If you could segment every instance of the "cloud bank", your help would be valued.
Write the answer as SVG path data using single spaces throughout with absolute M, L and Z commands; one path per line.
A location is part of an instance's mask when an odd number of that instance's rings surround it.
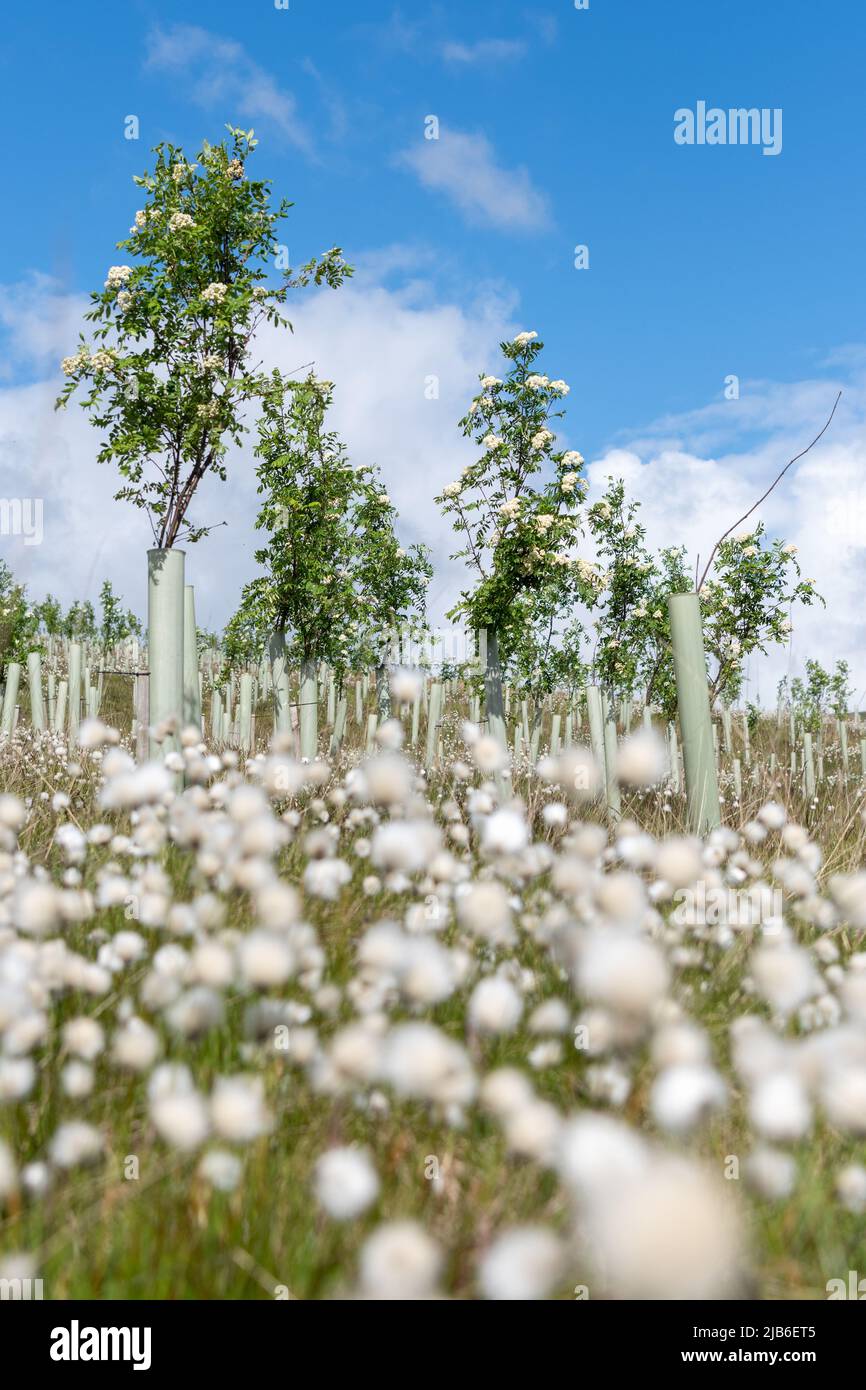
M 772 533 L 797 544 L 803 573 L 814 579 L 828 607 L 794 611 L 791 646 L 751 662 L 749 696 L 772 705 L 777 680 L 813 655 L 826 665 L 843 656 L 851 662 L 858 694 L 866 689 L 866 620 L 862 598 L 866 576 L 866 356 L 847 345 L 833 378 L 790 383 L 742 382 L 740 398 L 653 421 L 636 436 L 616 439 L 587 464 L 592 498 L 603 492 L 608 475 L 620 477 L 639 502 L 652 547 L 686 543 L 693 562 L 758 498 L 783 464 L 818 432 L 840 387 L 844 396 L 827 436 L 788 474 L 758 513 Z M 317 373 L 336 382 L 332 425 L 344 436 L 354 461 L 379 464 L 398 510 L 403 539 L 431 545 L 436 571 L 431 592 L 431 617 L 437 625 L 458 596 L 464 570 L 448 558 L 456 539 L 431 500 L 474 456 L 456 427 L 483 371 L 496 368 L 499 341 L 523 327 L 512 295 L 485 287 L 473 298 L 438 299 L 426 274 L 424 259 L 410 248 L 394 247 L 360 258 L 358 276 L 340 291 L 316 291 L 292 306 L 293 334 L 268 329 L 256 345 L 265 365 L 291 371 L 312 360 Z M 77 405 L 55 414 L 59 359 L 75 342 L 85 298 L 64 293 L 45 276 L 35 276 L 23 284 L 0 288 L 0 323 L 5 329 L 6 381 L 0 380 L 0 498 L 43 498 L 45 540 L 41 546 L 25 545 L 22 537 L 0 536 L 0 553 L 37 599 L 52 590 L 65 600 L 95 598 L 105 576 L 142 615 L 145 607 L 145 549 L 152 543 L 144 515 L 112 498 L 118 484 L 114 469 L 94 462 L 99 440 Z M 254 574 L 256 495 L 252 435 L 229 459 L 229 483 L 208 482 L 196 503 L 195 518 L 205 525 L 229 522 L 188 552 L 189 579 L 196 584 L 201 624 L 219 629 L 233 610 L 243 583 Z

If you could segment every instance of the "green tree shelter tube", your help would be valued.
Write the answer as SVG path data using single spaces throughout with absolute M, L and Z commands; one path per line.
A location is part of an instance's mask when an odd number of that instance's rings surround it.
M 694 833 L 704 834 L 720 825 L 721 815 L 712 734 L 712 728 L 699 598 L 696 592 L 669 595 L 668 599 L 679 718 L 682 742 L 689 824 Z
M 148 551 L 148 646 L 149 650 L 150 722 L 152 730 L 168 720 L 182 721 L 184 705 L 184 591 L 185 555 L 182 550 L 173 549 L 152 549 Z M 150 756 L 154 757 L 177 747 L 177 740 L 171 736 L 161 746 L 151 739 Z
M 67 655 L 68 669 L 67 691 L 68 711 L 68 732 L 70 744 L 76 744 L 80 722 L 81 694 L 81 645 L 77 642 L 70 642 Z
M 252 713 L 253 691 L 253 676 L 248 672 L 243 672 L 240 677 L 239 710 L 239 740 L 242 751 L 248 755 L 252 750 Z
M 490 629 L 479 632 L 479 653 L 484 673 L 484 692 L 485 708 L 489 732 L 503 748 L 507 748 L 507 737 L 505 721 L 501 672 L 499 653 L 498 636 L 495 630 Z
M 305 660 L 302 664 L 300 686 L 300 750 L 302 758 L 312 761 L 316 758 L 318 737 L 318 680 L 317 663 L 312 660 Z
M 27 663 L 31 713 L 31 722 L 34 729 L 41 732 L 46 729 L 45 711 L 42 688 L 41 659 L 39 652 L 31 652 L 28 656 Z
M 7 737 L 11 737 L 14 727 L 15 714 L 21 670 L 20 664 L 13 662 L 6 667 L 6 682 L 2 710 L 2 731 Z
M 591 684 L 585 690 L 590 736 L 591 752 L 598 771 L 599 779 L 607 786 L 603 701 L 601 688 Z
M 200 732 L 202 718 L 198 663 L 198 647 L 195 609 L 194 586 L 185 584 L 184 591 L 183 705 L 183 722 L 187 725 L 194 725 Z
M 268 650 L 272 668 L 272 692 L 274 716 L 274 733 L 289 733 L 291 728 L 289 678 L 286 660 L 286 650 L 285 633 L 281 630 L 274 630 L 269 639 Z

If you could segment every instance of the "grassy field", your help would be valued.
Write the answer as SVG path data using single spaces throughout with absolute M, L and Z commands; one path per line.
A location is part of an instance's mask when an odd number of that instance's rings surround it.
M 121 765 L 131 720 L 125 685 L 107 686 L 102 718 L 122 731 L 119 748 L 89 729 L 87 750 L 21 728 L 0 751 L 0 1276 L 39 1275 L 47 1298 L 724 1297 L 827 1298 L 827 1282 L 859 1268 L 866 1198 L 866 1021 L 860 940 L 866 916 L 859 747 L 844 775 L 829 731 L 823 781 L 814 802 L 767 770 L 770 751 L 787 770 L 786 730 L 767 718 L 755 732 L 740 803 L 723 758 L 724 819 L 732 833 L 697 846 L 684 832 L 685 799 L 662 782 L 624 791 L 622 821 L 608 826 L 602 804 L 573 796 L 569 755 L 512 770 L 513 809 L 497 814 L 486 743 L 460 727 L 468 705 L 453 701 L 446 720 L 444 764 L 425 777 L 413 749 L 386 747 L 366 762 L 353 724 L 339 759 L 310 768 L 266 747 L 267 710 L 258 710 L 260 753 L 248 761 L 188 744 L 188 785 Z M 674 880 L 740 891 L 759 881 L 782 893 L 783 917 L 752 925 L 677 920 Z M 349 1150 L 328 1176 L 319 1161 L 332 1150 Z M 398 742 L 396 720 L 382 742 Z

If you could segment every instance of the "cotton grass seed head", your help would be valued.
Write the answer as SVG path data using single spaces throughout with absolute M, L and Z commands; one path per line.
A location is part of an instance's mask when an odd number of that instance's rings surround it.
M 367 1209 L 377 1198 L 380 1188 L 378 1177 L 367 1150 L 343 1147 L 329 1150 L 318 1158 L 315 1169 L 314 1187 L 317 1200 L 332 1219 L 342 1221 L 353 1219 Z
M 360 1282 L 362 1296 L 378 1300 L 423 1300 L 434 1296 L 443 1261 L 440 1249 L 433 1239 L 417 1223 L 410 1221 L 395 1221 L 378 1227 L 363 1245 L 360 1257 Z
M 479 1283 L 485 1298 L 493 1300 L 522 1301 L 543 1299 L 550 1294 L 559 1277 L 563 1264 L 563 1250 L 557 1237 L 550 1231 L 542 1227 L 529 1226 L 515 1228 L 498 1236 L 483 1257 L 479 1269 Z

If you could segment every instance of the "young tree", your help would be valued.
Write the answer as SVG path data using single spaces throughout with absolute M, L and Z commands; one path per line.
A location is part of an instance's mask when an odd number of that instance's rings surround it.
M 141 623 L 131 609 L 123 610 L 121 598 L 115 594 L 110 580 L 106 579 L 101 586 L 100 601 L 102 613 L 101 622 L 98 629 L 98 638 L 103 649 L 108 649 L 118 644 L 128 637 L 141 635 Z
M 179 543 L 197 541 L 212 528 L 193 518 L 191 509 L 197 490 L 209 474 L 224 480 L 227 449 L 241 440 L 245 409 L 262 394 L 268 378 L 251 360 L 251 342 L 260 324 L 287 325 L 282 309 L 291 290 L 311 283 L 338 286 L 349 272 L 337 247 L 295 272 L 286 264 L 280 286 L 268 286 L 269 273 L 284 260 L 276 229 L 291 205 L 285 199 L 272 206 L 270 184 L 249 177 L 248 165 L 257 143 L 252 132 L 229 127 L 229 140 L 213 147 L 205 142 L 195 162 L 188 162 L 181 148 L 166 143 L 157 146 L 154 170 L 135 179 L 145 194 L 128 239 L 117 244 L 131 262 L 110 266 L 103 290 L 92 295 L 93 343 L 85 342 L 61 364 L 68 381 L 57 402 L 64 406 L 79 387 L 87 388 L 81 404 L 103 436 L 98 461 L 116 463 L 123 482 L 116 496 L 146 512 L 156 549 L 148 557 L 148 621 L 150 717 L 155 726 L 181 717 L 184 706 L 184 559 Z
M 426 626 L 426 596 L 432 572 L 428 549 L 421 545 L 402 546 L 395 529 L 396 512 L 375 467 L 365 472 L 365 486 L 354 513 L 354 522 L 360 542 L 354 573 L 355 589 L 361 601 L 362 622 L 352 630 L 352 663 L 362 667 L 375 664 L 377 681 L 377 701 L 380 720 L 390 716 L 388 666 L 407 640 L 411 643 L 420 638 Z
M 528 609 L 526 621 L 515 626 L 516 639 L 505 667 L 505 673 L 509 682 L 522 697 L 538 697 L 558 691 L 566 691 L 572 699 L 586 684 L 588 669 L 583 658 L 585 631 L 580 619 L 563 620 L 563 597 L 559 584 L 554 584 L 533 594 L 527 605 Z
M 23 665 L 34 645 L 39 621 L 34 608 L 27 601 L 25 586 L 16 582 L 8 565 L 0 559 L 0 664 L 5 669 L 12 661 Z
M 642 686 L 647 703 L 654 701 L 671 717 L 677 709 L 667 599 L 670 594 L 689 592 L 693 587 L 684 546 L 667 548 L 654 557 L 645 546 L 645 529 L 638 520 L 639 503 L 626 501 L 623 481 L 610 478 L 604 497 L 588 509 L 589 523 L 604 570 L 595 598 L 597 643 L 593 658 L 594 672 L 612 695 L 629 696 Z M 811 580 L 802 580 L 794 546 L 767 537 L 762 522 L 752 529 L 720 541 L 701 592 L 702 621 L 711 701 L 735 702 L 742 690 L 746 660 L 755 650 L 764 653 L 771 644 L 787 640 L 791 627 L 789 612 L 795 603 L 809 604 L 820 599 Z
M 576 509 L 584 495 L 583 458 L 578 452 L 557 450 L 552 424 L 565 413 L 556 409 L 569 389 L 564 381 L 551 380 L 536 369 L 543 346 L 535 333 L 524 332 L 500 346 L 509 368 L 504 379 L 485 374 L 460 428 L 483 452 L 436 500 L 466 544 L 453 558 L 465 558 L 475 577 L 475 586 L 464 590 L 448 617 L 466 619 L 473 629 L 487 631 L 488 670 L 485 682 L 487 711 L 491 726 L 502 734 L 501 670 L 520 649 L 524 671 L 532 668 L 526 654 L 545 633 L 555 632 L 559 621 L 588 590 L 586 575 L 573 551 L 580 527 Z M 537 477 L 547 471 L 549 479 L 538 487 Z
M 326 414 L 332 400 L 332 385 L 309 376 L 305 381 L 286 381 L 275 371 L 264 402 L 257 447 L 259 490 L 264 499 L 255 525 L 268 535 L 255 557 L 265 572 L 245 586 L 239 609 L 228 628 L 226 651 L 240 653 L 255 639 L 259 651 L 269 635 L 276 632 L 285 643 L 287 660 L 300 667 L 307 690 L 313 690 L 318 662 L 327 661 L 340 675 L 353 662 L 381 653 L 382 634 L 415 609 L 430 565 L 420 547 L 405 550 L 397 544 L 393 528 L 393 507 L 374 468 L 354 469 L 337 434 L 326 429 Z M 301 703 L 313 704 L 312 692 Z
M 200 656 L 209 651 L 218 651 L 221 645 L 221 641 L 219 633 L 211 631 L 201 626 L 197 626 L 196 634 L 197 642 L 197 651 Z
M 34 605 L 33 610 L 36 617 L 39 629 L 44 631 L 50 638 L 62 634 L 63 612 L 61 601 L 49 593 L 44 600 Z
M 97 632 L 96 620 L 93 605 L 88 601 L 75 600 L 70 606 L 62 622 L 62 633 L 70 640 L 81 642 L 95 640 Z
M 684 551 L 673 549 L 653 558 L 646 545 L 646 531 L 638 519 L 640 504 L 626 499 L 623 481 L 610 478 L 604 496 L 589 508 L 588 521 L 598 557 L 589 605 L 597 615 L 594 623 L 596 636 L 592 658 L 593 681 L 605 687 L 611 699 L 632 697 L 641 685 L 652 684 L 657 693 L 669 675 L 673 680 L 666 595 L 658 591 L 685 592 L 692 586 L 684 568 Z
M 752 530 L 744 531 L 719 543 L 710 580 L 705 581 L 701 594 L 705 639 L 711 662 L 710 673 L 710 696 L 730 705 L 741 696 L 746 658 L 755 651 L 765 653 L 770 645 L 787 641 L 792 628 L 790 613 L 795 603 L 810 606 L 816 601 L 824 604 L 811 579 L 802 579 L 795 546 L 767 536 L 762 522 Z
M 166 143 L 156 146 L 154 170 L 135 179 L 145 196 L 128 238 L 117 244 L 133 262 L 110 267 L 103 289 L 91 295 L 93 307 L 85 317 L 94 324 L 92 345 L 82 337 L 77 352 L 62 362 L 68 381 L 57 402 L 63 407 L 78 388 L 88 389 L 81 403 L 104 438 L 97 460 L 116 464 L 124 481 L 117 495 L 146 512 L 157 549 L 198 540 L 209 530 L 188 515 L 196 490 L 208 472 L 224 479 L 227 447 L 242 438 L 244 406 L 261 395 L 267 377 L 250 365 L 251 341 L 260 323 L 288 324 L 281 312 L 291 289 L 311 283 L 337 286 L 350 272 L 337 247 L 295 271 L 286 266 L 280 287 L 270 288 L 265 282 L 280 256 L 277 227 L 292 205 L 284 199 L 272 207 L 270 184 L 249 177 L 247 165 L 258 143 L 252 133 L 229 127 L 230 139 L 217 145 L 204 144 L 195 162 L 188 163 L 182 149 Z
M 838 661 L 833 674 L 826 670 L 817 660 L 807 659 L 805 665 L 805 679 L 795 676 L 790 682 L 790 704 L 800 726 L 816 734 L 819 730 L 829 710 L 838 719 L 844 718 L 848 712 L 852 691 L 849 682 L 849 664 L 843 660 Z M 779 684 L 779 701 L 787 699 L 789 692 L 789 681 L 785 677 Z
M 246 590 L 239 609 L 232 617 L 224 630 L 221 646 L 224 659 L 219 684 L 225 685 L 231 672 L 242 671 L 258 659 L 262 651 L 264 640 L 262 625 L 262 614 L 258 606 L 251 602 L 245 602 Z

